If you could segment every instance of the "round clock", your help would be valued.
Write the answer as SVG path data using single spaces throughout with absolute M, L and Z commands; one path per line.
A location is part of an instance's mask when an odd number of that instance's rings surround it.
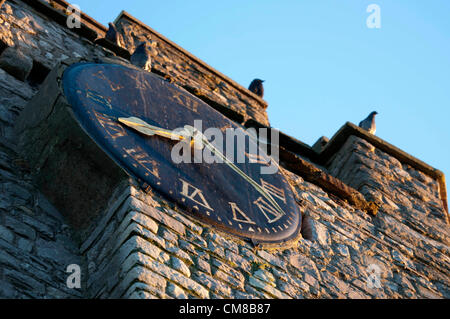
M 273 164 L 267 162 L 268 156 L 256 146 L 253 138 L 239 125 L 233 122 L 193 95 L 155 75 L 138 69 L 121 65 L 102 63 L 75 63 L 64 71 L 62 82 L 63 91 L 77 121 L 90 138 L 145 189 L 151 188 L 179 206 L 194 218 L 255 243 L 278 243 L 297 238 L 301 227 L 301 215 L 290 186 L 280 171 L 264 174 L 262 168 Z M 244 140 L 238 141 L 239 133 Z

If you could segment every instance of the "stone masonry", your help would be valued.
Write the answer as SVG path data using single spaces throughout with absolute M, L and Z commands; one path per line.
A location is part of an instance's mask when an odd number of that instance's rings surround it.
M 9 0 L 0 9 L 0 298 L 327 298 L 450 298 L 450 234 L 447 213 L 439 182 L 416 168 L 377 148 L 364 138 L 351 135 L 327 163 L 318 167 L 362 194 L 366 200 L 375 202 L 379 207 L 376 216 L 370 215 L 300 176 L 283 169 L 294 190 L 304 217 L 303 237 L 289 247 L 259 248 L 192 219 L 156 193 L 144 193 L 131 180 L 117 188 L 108 205 L 86 234 L 80 237 L 32 183 L 32 174 L 25 160 L 18 155 L 13 127 L 21 111 L 36 93 L 48 72 L 61 60 L 69 58 L 115 56 L 113 52 L 59 23 L 54 15 L 64 15 L 60 8 L 67 4 L 63 1 L 36 1 L 48 7 L 47 12 L 29 5 L 30 1 Z M 188 90 L 240 124 L 251 118 L 267 126 L 266 103 L 127 14 L 123 12 L 116 21 L 122 33 L 127 50 L 132 51 L 138 42 L 144 40 L 150 43 L 154 57 L 154 71 Z M 82 288 L 70 289 L 66 286 L 67 268 L 71 263 L 82 267 Z M 82 22 L 101 36 L 102 26 L 86 18 Z M 379 272 L 379 283 L 372 281 L 374 268 Z

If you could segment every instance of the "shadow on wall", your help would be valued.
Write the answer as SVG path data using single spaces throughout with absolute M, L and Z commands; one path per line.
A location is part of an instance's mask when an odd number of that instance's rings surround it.
M 0 40 L 0 56 L 3 52 L 8 46 L 7 44 Z
M 315 238 L 313 238 L 313 233 L 311 219 L 310 217 L 302 212 L 302 218 L 301 233 L 303 238 L 311 241 Z
M 43 83 L 47 76 L 50 72 L 50 69 L 49 69 L 41 63 L 35 60 L 33 60 L 33 65 L 31 71 L 26 80 L 30 86 L 37 87 L 38 87 Z
M 49 73 L 50 69 L 40 62 L 31 58 L 19 47 L 10 47 L 2 41 L 0 41 L 0 67 L 5 71 L 19 80 L 27 83 L 33 87 L 37 87 L 42 84 Z

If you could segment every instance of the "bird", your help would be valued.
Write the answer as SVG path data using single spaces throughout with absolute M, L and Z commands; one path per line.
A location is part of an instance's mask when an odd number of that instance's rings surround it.
M 146 42 L 141 42 L 132 55 L 131 54 L 130 62 L 134 65 L 147 71 L 151 71 L 151 55 Z
M 115 44 L 118 46 L 121 46 L 120 40 L 120 36 L 114 24 L 110 22 L 108 25 L 109 25 L 109 27 L 104 38 Z
M 360 127 L 366 130 L 370 133 L 375 135 L 376 131 L 375 115 L 379 114 L 375 111 L 374 111 L 367 115 L 369 116 L 359 123 L 359 127 Z
M 252 92 L 261 97 L 262 98 L 264 94 L 264 88 L 262 82 L 263 84 L 264 80 L 256 79 L 254 79 L 250 84 L 248 89 Z

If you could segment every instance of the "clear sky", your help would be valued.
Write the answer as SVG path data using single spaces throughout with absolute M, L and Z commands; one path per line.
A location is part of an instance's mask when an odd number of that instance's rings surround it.
M 255 78 L 266 79 L 264 99 L 269 103 L 268 112 L 271 125 L 311 145 L 322 135 L 330 137 L 347 121 L 357 124 L 373 110 L 377 110 L 377 135 L 385 140 L 444 172 L 449 180 L 450 164 L 450 1 L 446 0 L 338 0 L 278 1 L 248 0 L 207 1 L 203 0 L 173 0 L 169 1 L 143 0 L 120 1 L 116 0 L 68 0 L 79 5 L 83 11 L 105 25 L 116 18 L 121 10 L 125 10 L 157 31 L 245 87 Z M 370 14 L 366 10 L 370 4 L 378 4 L 381 15 L 381 29 L 369 29 L 365 22 Z

